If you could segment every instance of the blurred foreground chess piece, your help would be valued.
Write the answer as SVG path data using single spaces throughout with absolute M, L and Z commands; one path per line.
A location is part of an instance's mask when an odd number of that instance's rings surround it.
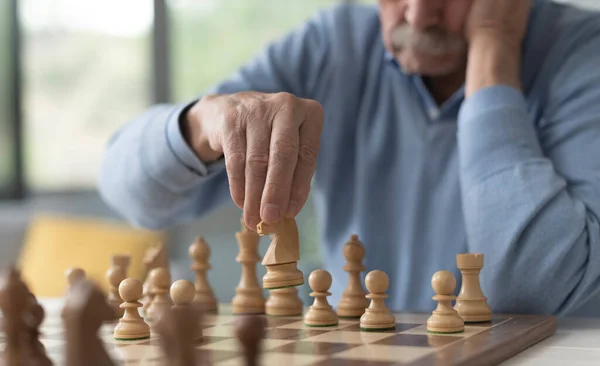
M 343 293 L 337 308 L 337 313 L 340 318 L 360 318 L 369 305 L 369 301 L 366 297 L 366 293 L 361 282 L 360 273 L 366 269 L 362 263 L 365 253 L 364 248 L 357 235 L 352 235 L 349 241 L 345 244 L 343 252 L 347 262 L 343 268 L 349 275 L 349 279 L 348 284 Z
M 462 284 L 460 292 L 456 300 L 455 309 L 458 313 L 465 323 L 469 323 L 486 322 L 491 321 L 492 312 L 482 291 L 479 278 L 480 272 L 484 264 L 484 258 L 483 254 L 458 254 L 456 258 L 457 262 L 457 268 L 461 271 L 462 277 Z
M 369 294 L 365 297 L 372 300 L 360 319 L 360 329 L 366 331 L 379 331 L 395 329 L 396 322 L 394 314 L 389 310 L 385 304 L 385 299 L 389 296 L 385 293 L 389 285 L 389 277 L 385 272 L 378 270 L 373 270 L 366 275 L 365 282 Z
M 173 303 L 172 309 L 183 308 L 191 308 L 201 314 L 201 309 L 200 305 L 192 303 L 195 296 L 195 289 L 192 282 L 185 280 L 178 280 L 173 283 L 170 288 L 170 293 Z M 198 341 L 203 339 L 202 328 L 202 324 L 198 320 L 196 330 L 192 336 L 194 340 Z
M 452 307 L 452 301 L 457 297 L 453 295 L 456 285 L 456 278 L 451 272 L 443 270 L 435 273 L 432 277 L 432 288 L 436 294 L 432 299 L 438 301 L 438 305 L 427 321 L 427 328 L 429 332 L 446 334 L 451 333 L 459 333 L 464 331 L 464 321 Z
M 236 319 L 235 324 L 235 335 L 243 351 L 246 366 L 255 366 L 259 365 L 259 357 L 261 353 L 261 347 L 263 339 L 264 339 L 267 325 L 265 317 L 254 315 L 244 315 Z
M 65 302 L 63 321 L 66 345 L 64 358 L 66 366 L 110 366 L 114 364 L 104 347 L 104 343 L 99 337 L 99 331 L 102 324 L 115 318 L 115 313 L 113 307 L 105 301 L 106 297 L 97 285 L 87 280 L 81 280 L 74 285 L 70 296 Z
M 125 310 L 124 314 L 117 325 L 114 330 L 114 338 L 118 340 L 135 340 L 150 338 L 150 327 L 141 316 L 138 309 L 142 305 L 139 301 L 142 295 L 143 289 L 142 283 L 138 280 L 134 278 L 127 278 L 119 285 L 119 294 L 124 301 L 120 306 Z
M 40 328 L 45 318 L 45 312 L 42 306 L 38 302 L 34 295 L 30 293 L 30 302 L 28 306 L 28 315 L 25 320 L 27 328 L 26 333 L 27 344 L 30 348 L 30 360 L 29 365 L 36 366 L 52 366 L 53 363 L 47 355 L 45 347 L 39 338 L 41 334 L 40 332 Z
M 313 305 L 310 306 L 304 317 L 304 324 L 308 326 L 318 327 L 333 326 L 338 325 L 338 320 L 337 315 L 333 309 L 329 304 L 326 297 L 332 295 L 328 291 L 332 283 L 332 278 L 330 273 L 324 270 L 314 270 L 309 276 L 308 280 L 310 288 L 314 291 L 309 295 L 315 298 Z
M 71 291 L 74 285 L 77 281 L 86 279 L 86 272 L 82 268 L 74 267 L 70 267 L 65 272 L 65 276 L 67 280 L 67 289 L 65 297 L 67 299 L 69 298 Z M 64 313 L 64 306 L 61 315 L 62 317 Z
M 4 366 L 23 365 L 30 365 L 28 349 L 27 338 L 23 336 L 27 329 L 27 325 L 25 321 L 26 315 L 27 307 L 31 300 L 29 290 L 21 277 L 20 271 L 13 266 L 9 266 L 3 273 L 0 283 L 0 306 L 3 316 L 1 319 L 2 330 L 6 338 L 4 349 L 1 355 L 0 365 Z
M 192 261 L 191 270 L 196 273 L 195 286 L 196 296 L 195 294 L 194 303 L 198 304 L 206 312 L 215 312 L 218 308 L 217 301 L 212 289 L 209 284 L 207 278 L 207 271 L 211 269 L 209 262 L 210 255 L 211 253 L 210 248 L 202 236 L 198 236 L 193 244 L 190 245 L 189 250 L 189 255 Z
M 258 248 L 260 237 L 257 233 L 251 230 L 246 226 L 242 216 L 241 223 L 241 231 L 236 233 L 236 238 L 238 242 L 239 253 L 235 260 L 242 265 L 242 271 L 240 281 L 236 289 L 236 294 L 232 300 L 232 312 L 235 314 L 263 314 L 265 311 L 265 302 L 262 291 L 257 276 L 256 269 L 256 265 L 260 260 Z
M 161 347 L 167 361 L 164 365 L 175 366 L 186 366 L 204 364 L 202 361 L 197 359 L 197 354 L 194 346 L 200 321 L 200 312 L 197 306 L 175 306 L 171 308 L 161 310 L 153 329 L 160 335 L 159 340 Z
M 268 289 L 273 289 L 303 285 L 304 281 L 303 274 L 296 266 L 300 256 L 299 247 L 299 235 L 295 219 L 284 218 L 277 223 L 271 225 L 261 221 L 257 226 L 257 232 L 260 236 L 271 234 L 272 241 L 264 257 L 262 263 L 266 268 L 267 272 L 263 278 L 263 288 Z

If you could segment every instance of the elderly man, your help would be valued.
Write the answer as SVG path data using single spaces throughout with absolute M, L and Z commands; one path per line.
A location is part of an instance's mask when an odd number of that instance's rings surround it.
M 545 0 L 380 0 L 377 6 L 341 5 L 319 13 L 302 26 L 266 48 L 262 54 L 195 100 L 179 105 L 157 105 L 121 129 L 110 142 L 98 186 L 105 200 L 132 223 L 149 228 L 164 228 L 205 214 L 231 198 L 242 209 L 247 225 L 253 229 L 260 220 L 271 222 L 298 215 L 312 189 L 321 226 L 325 268 L 333 274 L 332 303 L 336 304 L 347 281 L 342 250 L 350 235 L 356 233 L 366 246 L 366 268 L 382 270 L 390 275 L 389 305 L 393 310 L 432 311 L 431 275 L 440 269 L 456 270 L 456 253 L 484 252 L 486 264 L 480 280 L 493 311 L 528 313 L 567 314 L 588 306 L 600 313 L 600 111 L 600 15 Z

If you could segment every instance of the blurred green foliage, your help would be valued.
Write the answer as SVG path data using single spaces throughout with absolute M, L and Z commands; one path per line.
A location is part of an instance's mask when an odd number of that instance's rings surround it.
M 11 23 L 9 17 L 11 12 L 9 1 L 0 1 L 0 192 L 10 186 L 15 178 L 13 173 L 14 165 L 14 156 L 13 151 L 15 142 L 11 140 L 13 116 L 11 110 L 13 102 L 13 87 L 11 83 L 11 60 L 12 56 L 10 48 L 11 31 L 10 27 Z
M 175 100 L 180 101 L 195 97 L 214 84 L 228 76 L 244 63 L 249 61 L 270 42 L 276 40 L 295 27 L 299 26 L 319 10 L 338 3 L 334 0 L 312 0 L 292 1 L 270 0 L 207 0 L 200 2 L 188 1 L 184 2 L 172 1 L 169 10 L 172 27 L 171 31 L 172 69 L 172 88 Z

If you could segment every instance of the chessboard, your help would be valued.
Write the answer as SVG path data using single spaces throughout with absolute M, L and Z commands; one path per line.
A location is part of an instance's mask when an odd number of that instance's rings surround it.
M 311 327 L 304 325 L 302 316 L 288 317 L 266 316 L 266 333 L 261 346 L 259 365 L 279 365 L 351 366 L 355 365 L 374 366 L 394 365 L 417 366 L 443 366 L 492 365 L 502 362 L 554 333 L 556 326 L 554 318 L 542 316 L 510 316 L 494 315 L 491 322 L 467 325 L 464 333 L 443 335 L 428 333 L 425 323 L 430 314 L 396 314 L 397 323 L 394 330 L 382 331 L 361 331 L 358 319 L 340 319 L 338 325 L 330 327 Z M 219 304 L 218 313 L 205 314 L 202 322 L 203 338 L 195 344 L 197 365 L 245 365 L 245 358 L 240 345 L 234 334 L 235 321 L 240 315 L 233 315 L 229 304 Z M 117 365 L 169 365 L 162 352 L 159 337 L 153 332 L 150 339 L 133 341 L 116 341 L 113 332 L 116 323 L 105 323 L 99 334 L 109 355 Z M 64 365 L 65 345 L 62 322 L 59 312 L 49 312 L 41 328 L 41 340 L 55 365 Z M 4 348 L 4 339 L 0 339 L 0 349 Z

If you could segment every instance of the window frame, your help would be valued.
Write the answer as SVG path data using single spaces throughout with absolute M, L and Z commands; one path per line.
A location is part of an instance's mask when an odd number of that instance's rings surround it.
M 9 90 L 14 91 L 7 96 L 10 98 L 9 109 L 9 120 L 4 122 L 9 125 L 10 134 L 9 139 L 13 141 L 11 156 L 13 157 L 12 172 L 10 172 L 11 182 L 7 188 L 0 189 L 0 199 L 5 200 L 17 200 L 25 197 L 25 188 L 23 162 L 22 133 L 21 86 L 22 81 L 21 47 L 20 29 L 18 15 L 18 0 L 9 0 L 9 47 L 8 51 L 10 55 L 9 76 Z
M 10 40 L 9 51 L 11 55 L 10 76 L 10 87 L 13 92 L 11 99 L 10 123 L 11 138 L 14 142 L 12 155 L 14 159 L 12 176 L 14 182 L 6 189 L 0 189 L 0 200 L 23 200 L 31 197 L 50 196 L 58 194 L 95 191 L 95 188 L 74 190 L 69 188 L 52 190 L 45 190 L 32 192 L 28 187 L 25 178 L 24 150 L 23 131 L 22 76 L 23 65 L 22 54 L 21 21 L 19 15 L 18 0 L 9 0 L 10 12 L 9 16 L 10 28 Z M 170 27 L 167 0 L 153 0 L 154 16 L 151 35 L 152 39 L 150 50 L 147 56 L 151 58 L 151 73 L 150 77 L 152 92 L 151 103 L 168 103 L 172 102 L 170 63 L 169 31 Z M 342 2 L 351 2 L 354 0 L 336 0 Z

